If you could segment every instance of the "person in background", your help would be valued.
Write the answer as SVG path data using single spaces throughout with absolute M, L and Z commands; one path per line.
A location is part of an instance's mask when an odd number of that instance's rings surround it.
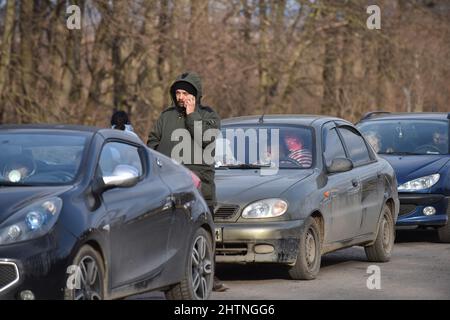
M 375 152 L 378 153 L 380 152 L 381 148 L 381 143 L 379 135 L 375 132 L 373 131 L 369 131 L 364 135 L 366 139 L 372 147 Z
M 111 122 L 112 129 L 120 130 L 128 132 L 133 134 L 137 136 L 135 133 L 133 128 L 130 122 L 128 114 L 124 111 L 117 111 L 112 115 Z
M 304 143 L 300 137 L 293 133 L 287 132 L 284 137 L 284 141 L 289 152 L 288 158 L 296 162 L 299 166 L 303 168 L 307 168 L 311 167 L 312 163 L 312 152 L 304 147 Z
M 439 150 L 441 154 L 447 154 L 449 150 L 448 141 L 448 134 L 445 133 L 443 129 L 442 131 L 437 131 L 433 133 L 433 143 Z

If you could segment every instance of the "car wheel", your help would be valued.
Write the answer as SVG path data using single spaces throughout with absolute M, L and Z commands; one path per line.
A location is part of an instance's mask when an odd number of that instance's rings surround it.
M 320 269 L 321 259 L 321 245 L 320 232 L 316 220 L 311 217 L 309 217 L 305 222 L 300 238 L 299 245 L 299 251 L 296 262 L 289 270 L 289 274 L 292 279 L 299 280 L 310 280 L 315 279 Z
M 389 261 L 392 253 L 395 239 L 395 229 L 394 222 L 392 216 L 391 209 L 386 204 L 383 209 L 383 213 L 378 229 L 377 237 L 374 244 L 369 246 L 365 246 L 365 251 L 367 258 L 370 262 L 385 262 Z
M 65 300 L 103 300 L 105 296 L 105 272 L 103 260 L 99 253 L 90 246 L 85 244 L 78 252 L 74 259 L 72 264 L 73 268 L 70 274 L 65 291 Z
M 441 243 L 450 243 L 450 217 L 449 215 L 449 219 L 446 225 L 437 229 L 438 233 L 438 238 Z
M 195 233 L 192 243 L 189 248 L 187 262 L 185 265 L 185 274 L 183 280 L 165 292 L 166 298 L 170 300 L 204 300 L 208 299 L 212 291 L 214 275 L 214 257 L 213 242 L 210 234 L 205 229 L 201 228 Z

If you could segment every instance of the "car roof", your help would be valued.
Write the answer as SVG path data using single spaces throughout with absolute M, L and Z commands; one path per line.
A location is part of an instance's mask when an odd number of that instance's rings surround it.
M 0 125 L 0 131 L 4 130 L 6 131 L 10 130 L 17 131 L 31 132 L 36 133 L 40 131 L 43 132 L 70 133 L 79 132 L 80 134 L 93 136 L 93 135 L 98 133 L 105 139 L 118 139 L 127 140 L 135 143 L 142 144 L 142 141 L 136 136 L 125 131 L 90 126 L 58 124 L 28 124 L 22 125 L 12 124 L 10 125 Z
M 384 120 L 390 119 L 388 120 L 400 120 L 404 119 L 413 120 L 447 120 L 449 116 L 449 113 L 429 112 L 417 112 L 413 113 L 401 112 L 397 113 L 381 112 L 370 113 L 365 115 L 359 122 L 371 121 Z
M 222 125 L 243 125 L 266 124 L 289 124 L 309 126 L 321 125 L 326 122 L 331 121 L 344 121 L 351 125 L 351 123 L 345 120 L 339 118 L 327 116 L 315 115 L 291 114 L 269 114 L 262 117 L 261 115 L 247 116 L 238 117 L 223 119 L 222 121 Z M 262 123 L 260 122 L 261 118 L 263 119 Z
M 107 139 L 118 139 L 130 141 L 139 144 L 143 145 L 143 141 L 136 135 L 130 132 L 121 130 L 111 129 L 107 128 L 109 129 L 101 129 L 97 132 L 104 138 Z
M 0 130 L 34 130 L 39 131 L 37 130 L 48 131 L 71 131 L 90 132 L 94 133 L 102 129 L 101 128 L 90 126 L 75 125 L 59 124 L 6 124 L 4 125 L 0 125 Z

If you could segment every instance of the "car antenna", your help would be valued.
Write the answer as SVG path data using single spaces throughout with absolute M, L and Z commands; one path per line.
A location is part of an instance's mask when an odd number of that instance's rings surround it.
M 263 113 L 259 119 L 258 122 L 259 123 L 261 124 L 264 123 L 264 119 L 265 113 Z
M 264 118 L 267 111 L 267 107 L 268 109 L 267 105 L 265 105 L 262 110 L 262 114 L 258 121 L 259 124 L 263 124 L 264 122 Z M 268 107 L 270 108 L 270 106 Z M 270 109 L 268 110 L 270 111 Z

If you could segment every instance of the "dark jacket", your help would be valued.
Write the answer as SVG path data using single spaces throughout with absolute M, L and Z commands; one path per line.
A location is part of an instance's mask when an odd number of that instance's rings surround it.
M 149 136 L 147 144 L 149 147 L 171 158 L 174 147 L 178 145 L 177 151 L 182 140 L 172 142 L 172 133 L 177 129 L 187 129 L 190 134 L 190 145 L 191 154 L 185 156 L 190 158 L 189 161 L 182 162 L 186 167 L 198 175 L 202 182 L 202 193 L 209 206 L 214 205 L 216 200 L 214 178 L 214 164 L 206 164 L 203 157 L 195 159 L 194 154 L 194 150 L 199 150 L 202 154 L 212 141 L 202 141 L 203 134 L 209 129 L 220 129 L 220 119 L 217 113 L 209 107 L 201 105 L 202 90 L 201 79 L 196 73 L 185 73 L 178 77 L 172 85 L 170 89 L 173 105 L 162 112 L 153 129 Z M 187 116 L 185 108 L 177 105 L 174 86 L 178 82 L 184 82 L 189 83 L 194 86 L 197 91 L 195 111 Z M 202 128 L 201 134 L 194 135 L 194 123 L 201 120 Z M 183 157 L 183 151 L 179 154 Z M 212 149 L 209 146 L 208 150 Z M 213 150 L 212 155 L 215 155 Z M 197 144 L 197 147 L 193 144 Z

